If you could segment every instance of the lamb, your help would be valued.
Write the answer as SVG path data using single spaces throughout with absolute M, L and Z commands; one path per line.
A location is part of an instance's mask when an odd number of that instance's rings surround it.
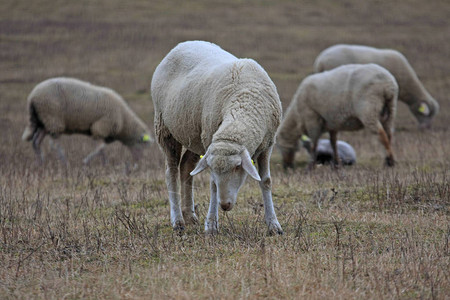
M 344 141 L 338 140 L 337 143 L 337 150 L 339 158 L 343 165 L 352 165 L 356 163 L 356 154 L 352 146 Z M 317 156 L 317 163 L 324 164 L 329 163 L 333 161 L 333 150 L 331 145 L 330 140 L 324 139 L 319 139 L 316 150 Z M 305 135 L 301 135 L 301 139 L 303 147 L 307 150 L 311 157 L 313 155 L 312 150 L 312 146 L 311 139 Z
M 279 129 L 277 143 L 281 151 L 285 168 L 293 167 L 295 153 L 298 149 L 298 140 L 304 134 L 311 138 L 313 155 L 310 167 L 314 167 L 317 157 L 317 142 L 323 132 L 328 131 L 330 135 L 330 139 L 335 163 L 339 164 L 336 143 L 338 131 L 352 131 L 361 129 L 365 127 L 374 132 L 378 132 L 381 141 L 387 152 L 386 163 L 389 167 L 394 165 L 394 157 L 391 147 L 391 143 L 398 93 L 398 86 L 394 78 L 386 69 L 374 64 L 357 65 L 356 63 L 339 67 L 326 72 L 311 75 L 305 78 L 297 90 L 289 106 L 285 117 Z
M 51 144 L 57 148 L 60 159 L 65 162 L 65 157 L 61 147 L 54 141 L 62 134 L 70 134 L 77 133 L 89 135 L 96 139 L 103 139 L 102 143 L 82 161 L 86 164 L 99 154 L 103 155 L 104 146 L 115 141 L 119 141 L 129 148 L 136 162 L 140 157 L 143 147 L 153 141 L 149 134 L 149 128 L 142 122 L 117 93 L 110 89 L 93 85 L 87 82 L 72 78 L 59 77 L 48 79 L 36 85 L 28 97 L 29 122 L 21 138 L 25 141 L 31 141 L 38 160 L 42 164 L 43 158 L 40 147 L 45 135 L 52 137 Z
M 199 222 L 194 210 L 193 191 L 193 176 L 209 167 L 211 172 L 210 186 L 211 196 L 209 209 L 205 223 L 205 233 L 210 234 L 218 233 L 218 203 L 225 212 L 231 210 L 236 203 L 237 193 L 248 175 L 259 182 L 265 209 L 265 220 L 270 233 L 283 233 L 275 213 L 272 200 L 270 171 L 269 164 L 275 134 L 281 120 L 281 104 L 275 86 L 263 68 L 252 59 L 239 59 L 214 44 L 203 41 L 187 41 L 179 44 L 163 59 L 154 72 L 151 84 L 151 92 L 155 110 L 155 129 L 158 142 L 166 158 L 166 181 L 169 193 L 171 223 L 174 229 L 181 232 L 186 224 Z M 181 202 L 178 190 L 178 175 L 181 180 Z M 252 160 L 257 163 L 259 172 L 252 163 Z M 182 156 L 183 146 L 185 150 Z
M 385 68 L 395 77 L 399 87 L 399 100 L 406 103 L 419 123 L 420 128 L 427 128 L 431 127 L 431 122 L 439 110 L 439 104 L 427 91 L 418 78 L 415 72 L 404 55 L 395 50 L 389 49 L 379 49 L 365 46 L 353 45 L 344 45 L 340 44 L 328 48 L 321 52 L 316 59 L 314 65 L 314 72 L 321 72 L 332 69 L 338 66 L 346 64 L 358 64 L 375 63 Z

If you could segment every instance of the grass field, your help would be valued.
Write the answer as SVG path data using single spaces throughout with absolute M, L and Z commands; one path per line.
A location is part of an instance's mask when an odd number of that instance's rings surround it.
M 449 129 L 450 109 L 450 8 L 447 0 L 367 1 L 287 1 L 248 0 L 208 1 L 141 0 L 137 1 L 101 0 L 93 1 L 1 0 L 0 9 L 0 299 L 83 299 L 87 298 L 126 299 L 256 298 L 367 299 L 450 299 L 450 134 Z M 37 83 L 50 77 L 65 76 L 75 77 L 115 89 L 148 125 L 153 129 L 153 110 L 149 88 L 154 69 L 167 52 L 179 42 L 193 39 L 210 40 L 239 57 L 252 57 L 265 68 L 275 83 L 285 109 L 301 80 L 311 72 L 314 59 L 321 50 L 336 43 L 354 43 L 398 49 L 405 54 L 429 92 L 439 101 L 441 109 L 429 131 L 420 131 L 406 105 L 399 103 L 393 147 L 398 163 L 392 170 L 383 167 L 384 152 L 376 137 L 364 131 L 338 135 L 354 146 L 358 156 L 358 165 L 334 171 L 324 165 L 310 174 L 303 170 L 308 158 L 304 150 L 296 156 L 297 170 L 287 174 L 282 171 L 280 154 L 275 150 L 272 158 L 273 194 L 278 218 L 285 232 L 283 236 L 267 236 L 259 187 L 250 178 L 239 193 L 237 205 L 231 212 L 220 212 L 220 235 L 207 238 L 203 233 L 203 224 L 209 204 L 209 172 L 196 177 L 195 194 L 200 224 L 189 227 L 182 236 L 175 235 L 169 223 L 169 208 L 162 155 L 155 144 L 146 152 L 139 169 L 128 175 L 124 173 L 124 161 L 131 158 L 125 147 L 115 142 L 107 148 L 108 165 L 96 160 L 87 168 L 80 162 L 97 143 L 81 135 L 60 138 L 69 159 L 68 169 L 62 165 L 44 140 L 48 160 L 42 168 L 37 165 L 31 145 L 20 140 L 27 121 L 26 97 Z

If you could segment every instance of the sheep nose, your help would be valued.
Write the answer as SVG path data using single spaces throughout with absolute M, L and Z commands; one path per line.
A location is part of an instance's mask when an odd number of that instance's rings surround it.
M 225 202 L 227 203 L 222 203 L 220 204 L 222 209 L 225 211 L 228 211 L 232 209 L 232 205 L 231 202 Z

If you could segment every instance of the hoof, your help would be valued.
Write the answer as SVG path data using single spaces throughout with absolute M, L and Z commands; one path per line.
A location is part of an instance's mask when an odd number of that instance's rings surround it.
M 180 220 L 176 221 L 173 225 L 173 230 L 179 233 L 182 233 L 184 231 L 185 227 L 185 222 L 183 220 Z
M 393 167 L 395 165 L 395 161 L 394 161 L 393 157 L 386 157 L 385 161 L 385 165 L 389 167 Z
M 210 228 L 210 229 L 205 230 L 205 235 L 208 236 L 213 236 L 218 234 L 218 229 L 214 228 Z
M 197 217 L 195 213 L 184 213 L 183 211 L 183 216 L 186 225 L 195 225 L 199 223 L 198 217 Z
M 309 162 L 306 168 L 308 172 L 310 172 L 314 171 L 316 167 L 316 163 L 314 162 Z
M 336 171 L 340 169 L 341 169 L 341 165 L 340 162 L 332 162 L 331 165 L 332 170 Z
M 268 229 L 268 233 L 270 236 L 277 235 L 283 235 L 284 233 L 280 225 L 278 224 L 271 224 Z
M 286 173 L 289 169 L 295 170 L 294 169 L 294 164 L 292 163 L 287 163 L 283 162 L 283 168 Z
M 206 222 L 205 223 L 205 234 L 208 235 L 214 235 L 218 234 L 218 223 L 219 222 L 210 220 Z

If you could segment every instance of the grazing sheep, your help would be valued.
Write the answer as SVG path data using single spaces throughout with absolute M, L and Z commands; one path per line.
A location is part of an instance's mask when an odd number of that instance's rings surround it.
M 323 132 L 328 131 L 330 135 L 330 140 L 333 150 L 334 161 L 339 165 L 339 158 L 336 145 L 338 131 L 352 131 L 361 129 L 365 127 L 379 134 L 380 139 L 387 152 L 386 163 L 389 167 L 394 165 L 394 158 L 390 143 L 393 132 L 393 123 L 395 115 L 398 92 L 398 86 L 393 76 L 386 70 L 378 65 L 372 64 L 360 65 L 354 64 L 352 65 L 345 65 L 329 71 L 308 76 L 299 86 L 289 106 L 285 117 L 279 129 L 277 143 L 282 153 L 284 168 L 293 167 L 295 153 L 298 149 L 298 139 L 304 134 L 311 138 L 313 155 L 310 167 L 314 167 L 317 157 L 317 142 Z
M 418 121 L 421 128 L 430 128 L 432 119 L 439 112 L 439 104 L 427 91 L 418 78 L 415 72 L 404 55 L 397 51 L 389 49 L 379 49 L 365 46 L 351 45 L 336 45 L 322 51 L 316 59 L 314 65 L 314 72 L 320 72 L 332 69 L 339 66 L 347 64 L 360 64 L 375 63 L 385 68 L 395 77 L 399 87 L 399 93 L 398 100 L 406 103 Z
M 343 141 L 337 140 L 337 150 L 339 158 L 343 165 L 352 165 L 356 163 L 356 153 L 351 145 Z M 316 149 L 317 157 L 317 163 L 325 164 L 329 163 L 333 161 L 333 150 L 331 145 L 330 140 L 324 139 L 319 139 Z M 311 140 L 306 135 L 302 135 L 301 139 L 303 147 L 307 150 L 311 157 L 313 157 L 312 146 Z
M 205 224 L 205 233 L 216 233 L 218 229 L 218 203 L 224 211 L 230 211 L 235 204 L 238 191 L 248 175 L 259 182 L 265 209 L 265 220 L 270 233 L 282 233 L 282 229 L 277 219 L 272 202 L 269 162 L 275 135 L 281 116 L 281 104 L 275 86 L 263 68 L 252 59 L 239 59 L 212 43 L 200 41 L 190 41 L 178 44 L 162 61 L 155 70 L 151 85 L 151 91 L 155 109 L 155 129 L 158 142 L 166 157 L 166 181 L 169 192 L 171 224 L 175 230 L 182 230 L 185 224 L 199 221 L 194 212 L 193 189 L 193 176 L 209 167 L 211 171 L 210 187 L 211 191 L 210 205 Z M 181 205 L 178 190 L 178 173 L 181 179 Z M 259 172 L 252 163 L 252 157 L 258 165 Z M 186 150 L 182 156 L 182 146 Z
M 29 123 L 23 134 L 22 139 L 26 141 L 32 140 L 33 147 L 39 162 L 43 160 L 40 148 L 41 143 L 47 134 L 54 139 L 58 138 L 61 134 L 79 133 L 89 135 L 96 139 L 101 139 L 104 141 L 82 161 L 86 164 L 95 156 L 102 153 L 105 145 L 114 141 L 120 141 L 129 148 L 135 161 L 140 157 L 143 145 L 152 141 L 148 127 L 142 122 L 117 93 L 110 89 L 93 85 L 73 78 L 51 78 L 40 83 L 34 88 L 28 97 Z M 56 145 L 60 157 L 65 163 L 65 158 L 61 147 L 52 140 L 52 147 Z

